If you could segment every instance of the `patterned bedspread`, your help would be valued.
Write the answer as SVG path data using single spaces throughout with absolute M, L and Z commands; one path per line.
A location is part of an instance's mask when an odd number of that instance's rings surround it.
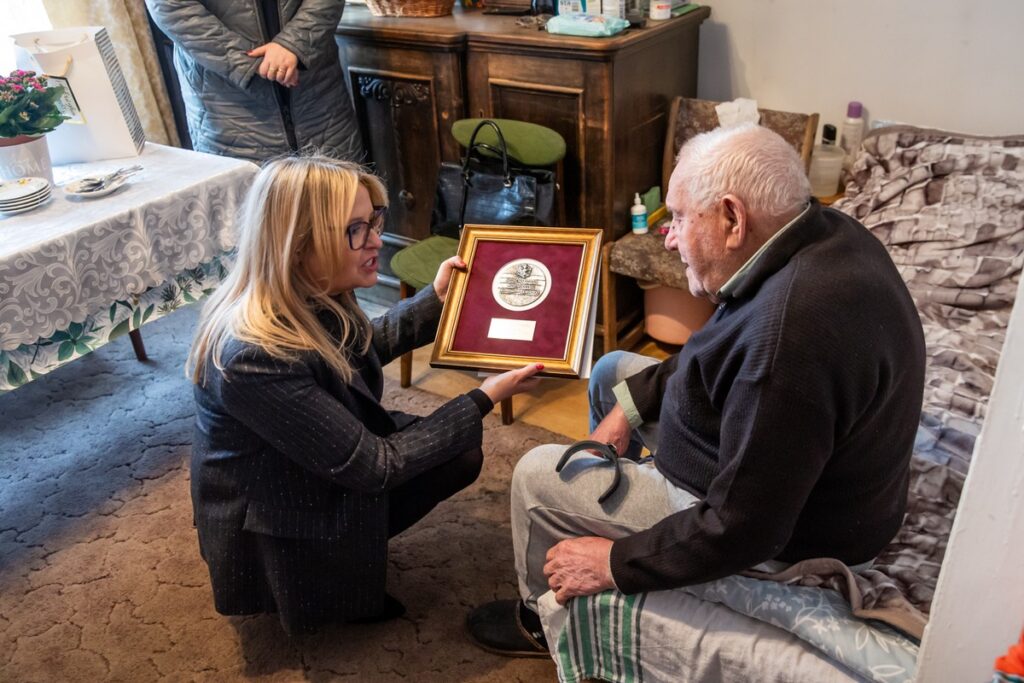
M 674 593 L 724 605 L 735 612 L 789 632 L 825 654 L 852 677 L 878 681 L 911 681 L 916 661 L 916 644 L 926 624 L 943 556 L 976 438 L 983 420 L 1024 259 L 1024 137 L 984 138 L 906 127 L 877 130 L 865 139 L 844 198 L 834 206 L 856 217 L 884 243 L 907 283 L 921 316 L 927 347 L 926 386 L 912 469 L 908 512 L 901 530 L 869 570 L 854 572 L 834 559 L 805 561 L 776 576 L 749 574 L 677 590 L 651 594 L 630 603 L 636 641 L 645 643 L 608 667 L 602 658 L 580 659 L 589 633 L 601 640 L 593 625 L 614 616 L 624 596 L 588 598 L 562 616 L 566 628 L 548 632 L 550 642 L 557 642 L 559 675 L 562 682 L 591 677 L 607 680 L 682 680 L 678 662 L 706 662 L 709 634 L 699 628 L 697 638 L 683 642 L 693 628 Z M 815 673 L 786 671 L 781 665 L 761 680 L 818 680 Z
M 1024 137 L 979 138 L 907 127 L 881 129 L 865 139 L 844 198 L 835 207 L 859 219 L 886 246 L 916 302 L 925 332 L 927 360 L 926 385 L 913 465 L 908 513 L 903 528 L 870 570 L 854 573 L 835 561 L 812 560 L 789 569 L 781 579 L 801 585 L 823 585 L 843 592 L 858 616 L 882 620 L 919 639 L 926 622 L 952 522 L 975 442 L 983 420 L 1024 259 Z

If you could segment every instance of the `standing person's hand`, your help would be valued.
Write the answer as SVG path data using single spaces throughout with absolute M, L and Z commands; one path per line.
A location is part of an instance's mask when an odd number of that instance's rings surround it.
M 532 363 L 521 368 L 490 377 L 481 384 L 480 389 L 486 393 L 493 403 L 497 404 L 505 399 L 533 388 L 539 383 L 539 379 L 533 376 L 544 368 L 543 364 L 537 363 Z
M 454 270 L 464 271 L 467 267 L 465 262 L 458 256 L 454 256 L 441 263 L 433 282 L 433 287 L 440 301 L 444 303 L 448 293 L 453 269 Z
M 298 64 L 298 59 L 295 54 L 286 48 L 274 42 L 270 42 L 247 52 L 248 56 L 256 58 L 263 57 L 258 69 L 258 74 L 262 77 L 289 87 L 293 87 L 299 85 Z
M 628 448 L 632 431 L 627 417 L 620 404 L 617 403 L 597 426 L 589 437 L 589 439 L 614 446 L 619 455 L 624 454 Z

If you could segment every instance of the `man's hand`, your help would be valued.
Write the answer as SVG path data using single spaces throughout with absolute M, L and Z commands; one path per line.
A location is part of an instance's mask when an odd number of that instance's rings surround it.
M 548 551 L 543 571 L 548 580 L 549 587 L 555 592 L 556 601 L 561 605 L 565 605 L 570 598 L 595 594 L 615 587 L 610 568 L 610 554 L 613 540 L 599 537 L 581 537 L 561 541 Z
M 444 303 L 448 293 L 452 272 L 455 269 L 463 271 L 467 268 L 466 263 L 458 256 L 454 256 L 441 263 L 433 282 L 433 287 L 440 301 Z
M 615 447 L 617 453 L 622 456 L 628 448 L 632 431 L 625 413 L 621 406 L 618 402 L 594 430 L 589 439 L 609 444 Z
M 480 389 L 485 392 L 494 404 L 498 404 L 503 400 L 516 394 L 531 390 L 537 386 L 540 380 L 533 375 L 544 369 L 543 364 L 531 363 L 521 368 L 513 370 L 488 378 L 481 384 Z
M 298 65 L 298 59 L 295 54 L 286 48 L 274 42 L 270 42 L 247 52 L 248 56 L 256 58 L 263 57 L 262 61 L 258 68 L 259 76 L 279 83 L 287 87 L 294 87 L 299 84 Z

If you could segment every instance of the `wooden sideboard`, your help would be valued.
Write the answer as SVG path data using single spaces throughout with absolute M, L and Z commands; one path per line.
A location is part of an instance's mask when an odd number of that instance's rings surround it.
M 602 228 L 608 241 L 629 230 L 629 206 L 634 193 L 659 183 L 669 104 L 675 95 L 695 96 L 700 24 L 711 14 L 708 8 L 602 39 L 561 36 L 517 26 L 515 18 L 456 8 L 452 16 L 436 18 L 373 17 L 365 7 L 348 5 L 335 36 L 370 159 L 388 184 L 392 205 L 387 228 L 380 280 L 387 286 L 398 287 L 388 264 L 392 252 L 427 236 L 437 174 L 441 161 L 457 161 L 460 150 L 450 131 L 451 123 L 463 117 L 513 118 L 542 124 L 559 132 L 568 144 L 562 179 L 568 225 Z

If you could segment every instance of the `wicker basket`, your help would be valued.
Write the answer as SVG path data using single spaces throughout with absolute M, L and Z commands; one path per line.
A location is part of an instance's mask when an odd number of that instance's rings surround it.
M 371 13 L 375 16 L 421 17 L 438 17 L 452 14 L 454 0 L 365 0 Z

